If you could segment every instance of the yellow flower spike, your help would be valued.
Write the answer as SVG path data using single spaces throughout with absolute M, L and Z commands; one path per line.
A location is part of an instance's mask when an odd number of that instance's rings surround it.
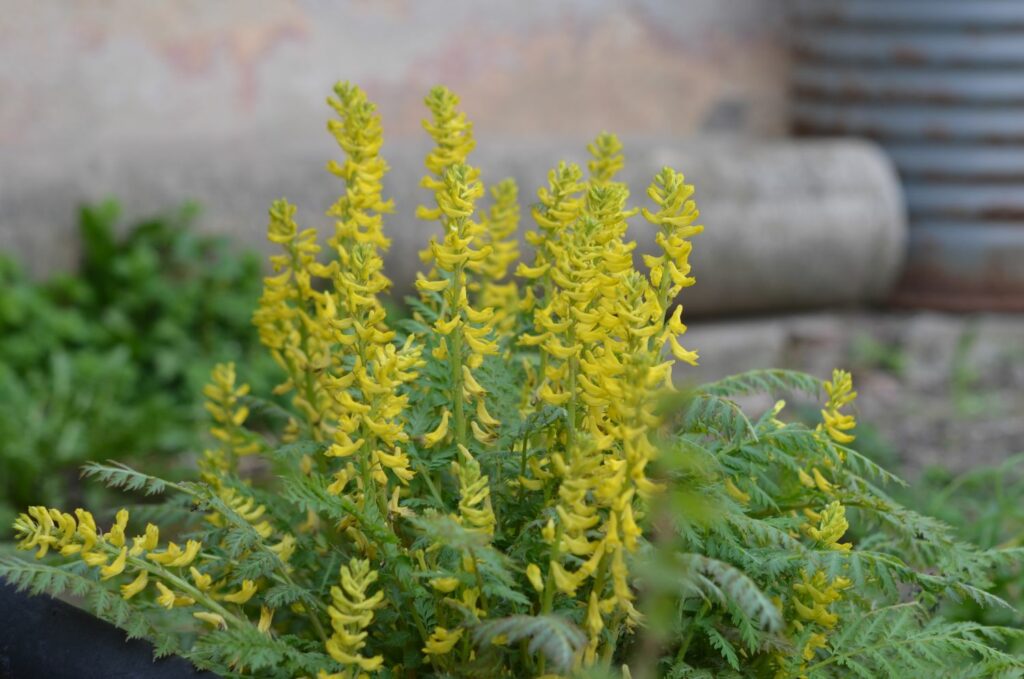
M 242 584 L 239 590 L 231 594 L 222 597 L 223 600 L 241 605 L 247 603 L 257 591 L 257 585 L 251 580 L 243 580 Z
M 839 551 L 846 551 L 851 549 L 851 544 L 838 542 L 849 528 L 848 522 L 845 517 L 845 509 L 842 504 L 837 501 L 831 501 L 820 513 L 820 521 L 815 525 L 808 525 L 804 527 L 804 532 L 810 537 L 825 547 Z
M 472 125 L 464 113 L 456 110 L 460 99 L 446 87 L 435 87 L 430 92 L 425 101 L 427 107 L 432 114 L 432 121 L 423 120 L 423 126 L 435 141 L 437 146 L 427 157 L 425 164 L 435 175 L 442 175 L 445 168 L 465 161 L 468 155 L 475 147 L 475 141 L 472 134 Z
M 353 559 L 348 564 L 339 568 L 340 584 L 331 588 L 332 605 L 328 607 L 333 633 L 325 645 L 327 652 L 336 661 L 344 665 L 355 665 L 367 672 L 375 672 L 383 662 L 383 656 L 365 657 L 362 652 L 366 645 L 367 629 L 373 618 L 373 611 L 383 604 L 383 592 L 379 591 L 370 596 L 368 591 L 377 578 L 377 573 L 370 570 L 369 561 Z
M 117 556 L 114 561 L 100 569 L 101 580 L 107 580 L 120 574 L 125 570 L 128 551 L 127 547 L 122 546 Z
M 441 420 L 437 428 L 423 436 L 424 445 L 429 448 L 435 446 L 439 443 L 447 436 L 448 432 L 449 418 L 450 414 L 447 408 L 442 414 Z
M 818 428 L 819 432 L 824 431 L 832 440 L 841 445 L 846 445 L 854 441 L 855 437 L 848 432 L 856 427 L 856 420 L 852 415 L 844 414 L 839 410 L 852 403 L 856 398 L 857 394 L 853 389 L 852 375 L 848 372 L 837 369 L 833 371 L 832 380 L 824 383 L 825 390 L 829 397 L 824 409 L 821 411 L 823 422 Z
M 454 630 L 449 630 L 441 626 L 437 626 L 426 642 L 422 650 L 426 655 L 443 655 L 449 653 L 462 637 L 464 631 L 462 627 Z
M 472 456 L 466 447 L 458 444 L 459 461 L 452 461 L 452 470 L 459 482 L 459 495 L 458 514 L 455 519 L 469 530 L 489 536 L 493 535 L 496 523 L 491 503 L 488 476 L 482 475 L 479 463 Z
M 622 145 L 617 136 L 607 132 L 603 132 L 586 148 L 593 158 L 587 163 L 593 182 L 604 183 L 611 181 L 618 172 L 624 165 L 624 157 L 621 152 Z
M 52 534 L 54 523 L 52 518 L 45 507 L 35 506 L 28 508 L 27 513 L 21 513 L 14 523 L 15 532 L 19 539 L 18 548 L 22 550 L 37 549 L 35 559 L 43 559 L 51 547 L 59 542 L 59 538 Z M 78 545 L 73 545 L 79 549 L 82 548 Z
M 125 600 L 130 599 L 145 589 L 148 583 L 148 572 L 142 569 L 138 574 L 131 582 L 120 587 L 121 595 Z
M 227 624 L 224 618 L 220 614 L 202 611 L 193 612 L 193 617 L 207 623 L 213 627 L 219 629 L 227 629 Z

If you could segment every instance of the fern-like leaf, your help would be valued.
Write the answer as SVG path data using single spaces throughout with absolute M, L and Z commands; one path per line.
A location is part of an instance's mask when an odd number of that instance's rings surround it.
M 732 565 L 698 554 L 678 554 L 677 561 L 692 577 L 687 580 L 686 584 L 698 591 L 701 595 L 715 600 L 723 604 L 731 604 L 741 611 L 744 615 L 756 623 L 761 630 L 774 633 L 782 629 L 783 621 L 780 613 L 773 603 L 747 575 Z
M 124 464 L 112 460 L 105 463 L 89 462 L 83 465 L 81 475 L 86 478 L 95 478 L 109 487 L 135 492 L 140 491 L 148 495 L 155 495 L 164 493 L 169 486 L 178 489 L 177 485 L 163 479 L 140 472 Z
M 823 383 L 820 379 L 798 371 L 779 369 L 760 369 L 741 373 L 702 385 L 697 389 L 704 393 L 724 397 L 731 397 L 762 393 L 772 394 L 797 392 L 806 394 L 817 398 L 822 393 Z
M 574 624 L 562 616 L 550 614 L 536 616 L 516 615 L 487 621 L 476 626 L 473 632 L 475 642 L 482 645 L 492 642 L 495 637 L 504 636 L 510 645 L 525 639 L 530 639 L 527 649 L 530 654 L 542 653 L 555 671 L 568 672 L 587 641 L 586 635 Z

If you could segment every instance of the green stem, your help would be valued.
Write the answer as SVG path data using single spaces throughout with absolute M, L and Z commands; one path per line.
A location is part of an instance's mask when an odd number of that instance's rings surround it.
M 289 248 L 292 271 L 292 280 L 296 295 L 304 311 L 308 311 L 308 301 L 303 294 L 302 289 L 298 284 L 297 273 L 301 268 L 301 263 L 299 259 L 297 250 L 292 243 Z M 305 398 L 312 411 L 316 412 L 316 400 L 314 379 L 307 363 L 303 371 Z M 300 346 L 307 361 L 310 355 L 308 343 L 309 337 L 307 329 L 301 315 L 298 321 L 298 328 L 300 336 Z M 317 441 L 321 440 L 320 422 L 319 415 L 314 419 L 308 419 L 312 438 Z
M 710 604 L 705 602 L 694 621 L 689 625 L 685 636 L 676 655 L 676 664 L 682 663 L 685 659 L 686 654 L 694 636 L 697 626 L 696 621 L 705 616 L 710 609 Z
M 569 358 L 569 382 L 568 386 L 570 397 L 568 404 L 567 453 L 570 463 L 575 453 L 575 449 L 578 405 L 577 390 L 577 379 L 579 367 L 579 357 L 574 355 Z M 567 338 L 570 346 L 574 346 L 576 342 L 575 331 L 575 326 L 571 326 Z
M 463 350 L 463 336 L 464 328 L 455 328 L 451 335 L 451 354 L 449 358 L 452 369 L 452 373 L 454 408 L 455 439 L 458 444 L 466 446 L 466 435 L 467 425 L 464 408 L 463 385 L 463 378 L 462 371 L 464 363 Z M 451 292 L 450 306 L 453 314 L 462 314 L 459 304 L 465 285 L 465 268 L 464 263 L 456 264 L 453 274 L 452 284 L 449 288 Z M 455 223 L 459 238 L 463 238 L 466 219 L 460 218 Z
M 423 469 L 421 463 L 417 460 L 413 460 L 413 464 L 417 467 L 417 471 L 426 484 L 429 492 L 437 504 L 439 509 L 445 509 L 446 506 L 429 471 Z

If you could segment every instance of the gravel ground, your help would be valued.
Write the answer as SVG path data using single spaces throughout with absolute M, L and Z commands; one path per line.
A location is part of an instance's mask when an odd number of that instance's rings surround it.
M 995 463 L 1024 450 L 1024 315 L 951 315 L 931 313 L 887 313 L 853 312 L 782 316 L 730 321 L 692 322 L 684 344 L 701 352 L 701 367 L 677 372 L 678 380 L 706 381 L 747 369 L 774 367 L 796 368 L 826 378 L 835 366 L 852 370 L 859 397 L 860 447 L 874 447 L 911 478 L 927 466 L 939 464 L 959 472 L 977 465 Z

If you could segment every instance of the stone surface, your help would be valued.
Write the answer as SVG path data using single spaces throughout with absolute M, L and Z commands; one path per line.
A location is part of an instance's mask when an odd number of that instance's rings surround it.
M 909 322 L 904 339 L 907 356 L 907 382 L 917 389 L 936 389 L 948 384 L 953 375 L 958 349 L 964 341 L 967 326 L 960 318 L 936 313 L 923 313 L 912 318 Z

